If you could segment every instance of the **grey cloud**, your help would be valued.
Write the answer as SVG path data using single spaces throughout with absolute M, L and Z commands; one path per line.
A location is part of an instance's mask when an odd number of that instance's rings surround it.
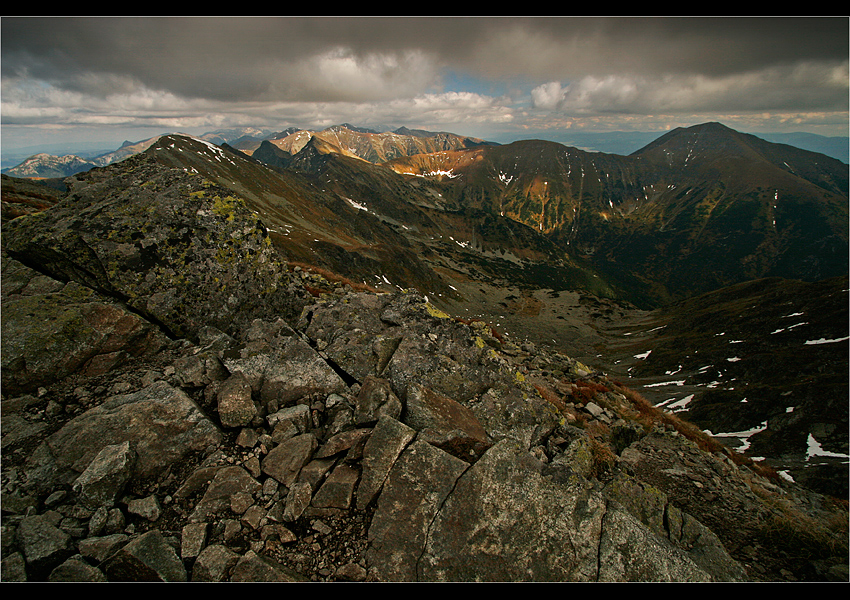
M 804 60 L 846 60 L 848 43 L 847 19 L 795 18 L 428 18 L 301 18 L 290 17 L 230 18 L 4 18 L 2 22 L 3 69 L 11 74 L 25 72 L 71 89 L 81 84 L 75 73 L 84 71 L 130 77 L 147 86 L 189 96 L 207 96 L 218 99 L 244 99 L 289 87 L 292 98 L 311 90 L 299 83 L 300 68 L 337 47 L 344 49 L 363 62 L 378 55 L 401 57 L 412 51 L 433 58 L 432 69 L 447 66 L 496 77 L 532 77 L 547 80 L 629 73 L 702 73 L 715 76 Z
M 299 126 L 347 121 L 362 124 L 390 122 L 423 128 L 462 129 L 487 123 L 522 126 L 536 118 L 562 128 L 574 118 L 602 124 L 602 118 L 640 128 L 640 119 L 701 114 L 731 114 L 735 111 L 832 111 L 847 118 L 848 19 L 844 18 L 456 18 L 452 17 L 388 18 L 237 18 L 2 18 L 3 125 L 16 124 L 36 126 L 67 123 L 190 123 L 195 127 L 234 125 Z M 440 80 L 445 73 L 456 83 L 478 78 L 478 89 L 512 89 L 513 98 L 444 91 Z

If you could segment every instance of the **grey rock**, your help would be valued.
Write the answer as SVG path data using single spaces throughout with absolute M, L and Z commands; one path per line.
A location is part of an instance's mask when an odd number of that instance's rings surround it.
M 4 557 L 0 563 L 0 577 L 3 582 L 27 582 L 26 562 L 23 556 L 20 552 L 16 552 Z
M 309 324 L 305 331 L 306 336 L 319 344 L 326 355 L 356 380 L 362 381 L 369 376 L 375 376 L 381 373 L 400 338 L 387 333 L 388 324 L 380 320 L 379 316 L 387 304 L 391 300 L 389 296 L 369 294 L 347 294 L 343 298 L 334 300 L 324 305 L 310 307 Z M 306 321 L 303 314 L 302 321 Z
M 31 515 L 23 518 L 17 530 L 17 539 L 27 563 L 32 569 L 39 570 L 55 567 L 70 556 L 73 552 L 72 540 L 70 536 L 50 522 L 49 516 L 41 515 Z
M 151 522 L 157 521 L 161 514 L 161 507 L 159 501 L 155 495 L 151 495 L 143 498 L 130 500 L 127 505 L 127 512 L 131 514 L 137 515 Z
M 593 402 L 588 402 L 585 406 L 585 408 L 589 413 L 595 417 L 599 417 L 604 412 L 602 408 Z
M 264 524 L 265 526 L 267 511 L 263 508 L 256 505 L 251 505 L 242 515 L 241 522 L 247 525 L 255 531 L 260 529 Z
M 22 393 L 35 391 L 38 387 L 56 381 L 73 373 L 82 372 L 92 375 L 106 372 L 119 363 L 132 356 L 152 355 L 167 346 L 168 340 L 156 327 L 103 295 L 76 283 L 69 283 L 60 290 L 38 295 L 9 295 L 5 289 L 2 310 L 2 383 L 4 393 Z
M 518 385 L 499 384 L 487 390 L 472 407 L 473 412 L 492 440 L 499 440 L 503 438 L 510 438 L 518 441 L 520 445 L 528 449 L 541 444 L 546 434 L 554 430 L 561 423 L 561 416 L 552 405 L 531 390 L 525 390 Z
M 437 393 L 417 383 L 412 383 L 408 389 L 404 423 L 419 432 L 419 439 L 424 440 L 461 459 L 472 462 L 480 456 L 490 445 L 487 433 L 481 425 L 472 410 L 449 398 Z
M 586 434 L 576 439 L 572 440 L 564 451 L 553 459 L 552 464 L 557 465 L 563 465 L 579 475 L 587 479 L 591 478 L 594 472 L 595 466 L 592 443 Z
M 355 488 L 359 478 L 359 469 L 343 463 L 336 466 L 313 497 L 312 506 L 319 508 L 334 508 L 346 510 L 351 507 Z
M 240 493 L 246 493 L 250 495 L 258 494 L 263 486 L 240 466 L 229 466 L 217 470 L 213 479 L 202 498 L 189 517 L 189 522 L 203 522 L 230 509 L 232 497 Z
M 64 482 L 70 483 L 78 477 L 104 447 L 129 441 L 138 456 L 133 471 L 133 480 L 141 480 L 154 476 L 170 465 L 221 441 L 221 432 L 186 394 L 161 381 L 137 392 L 116 396 L 76 417 L 49 438 L 38 448 L 29 462 L 35 482 L 41 487 L 54 488 Z
M 421 579 L 431 581 L 697 581 L 710 579 L 684 553 L 656 536 L 625 511 L 609 506 L 603 496 L 585 479 L 576 476 L 560 482 L 547 477 L 542 465 L 515 442 L 507 439 L 493 447 L 462 476 L 434 520 L 417 574 Z
M 365 444 L 372 431 L 370 427 L 345 431 L 334 435 L 321 445 L 314 455 L 315 459 L 327 458 L 350 450 L 356 446 Z
M 351 562 L 339 567 L 334 573 L 334 579 L 341 581 L 361 582 L 366 580 L 368 574 L 365 568 L 356 563 Z
M 294 318 L 301 312 L 307 293 L 290 290 L 291 280 L 257 215 L 238 196 L 200 176 L 159 163 L 154 152 L 138 154 L 109 168 L 76 175 L 66 181 L 75 202 L 58 204 L 49 211 L 4 223 L 4 247 L 11 257 L 24 256 L 58 279 L 75 281 L 114 297 L 122 297 L 136 311 L 163 325 L 175 336 L 196 337 L 202 327 L 212 326 L 228 334 L 249 324 L 255 318 L 285 315 Z
M 23 444 L 32 439 L 37 439 L 41 433 L 47 429 L 48 424 L 44 422 L 33 422 L 28 420 L 22 416 L 17 414 L 8 414 L 4 411 L 1 416 L 2 438 L 0 445 L 3 451 L 16 445 Z
M 409 384 L 427 381 L 434 391 L 459 402 L 465 402 L 477 397 L 490 387 L 494 381 L 494 372 L 480 367 L 479 360 L 482 354 L 473 346 L 464 348 L 458 344 L 452 344 L 450 348 L 441 347 L 450 345 L 451 340 L 446 341 L 438 338 L 435 342 L 425 335 L 407 334 L 401 342 L 389 362 L 383 376 L 391 382 L 393 389 L 400 399 L 406 400 Z
M 230 581 L 235 582 L 254 582 L 258 581 L 269 582 L 293 582 L 304 581 L 303 577 L 269 558 L 257 554 L 250 550 L 239 559 L 233 570 Z
M 148 581 L 181 582 L 187 581 L 187 574 L 184 566 L 174 549 L 166 540 L 159 530 L 151 530 L 130 541 L 104 561 L 101 568 L 110 581 L 133 581 L 137 582 Z
M 369 376 L 363 382 L 359 393 L 357 397 L 354 418 L 356 424 L 360 426 L 374 424 L 384 415 L 398 420 L 402 410 L 401 402 L 392 391 L 389 381 L 375 377 Z
M 126 521 L 124 514 L 119 508 L 114 508 L 109 510 L 105 527 L 104 528 L 104 533 L 111 535 L 121 532 L 124 528 Z
M 122 533 L 116 533 L 106 536 L 89 538 L 82 540 L 78 543 L 78 548 L 81 555 L 98 563 L 102 562 L 129 541 L 129 536 Z
M 285 521 L 295 521 L 303 514 L 305 509 L 309 506 L 313 496 L 313 488 L 308 482 L 295 482 L 290 488 L 286 498 L 282 518 Z
M 636 519 L 617 505 L 610 505 L 604 519 L 599 545 L 599 581 L 666 582 L 712 582 L 711 576 L 694 563 L 687 554 L 656 535 L 648 528 L 636 526 Z
M 60 565 L 55 568 L 50 574 L 48 578 L 49 582 L 106 582 L 107 578 L 101 570 L 94 566 L 88 564 L 79 556 L 70 558 Z
M 266 418 L 269 425 L 274 431 L 287 423 L 294 425 L 296 433 L 305 433 L 309 429 L 310 423 L 310 410 L 308 406 L 304 404 L 296 404 L 298 405 L 283 408 L 272 414 Z
M 246 377 L 241 373 L 235 373 L 222 383 L 217 394 L 217 404 L 219 417 L 223 426 L 227 428 L 243 427 L 249 425 L 258 413 L 257 409 L 252 398 L 252 389 Z
M 327 395 L 342 392 L 346 389 L 346 384 L 328 363 L 293 331 L 279 328 L 287 334 L 269 341 L 261 338 L 247 341 L 237 350 L 223 354 L 223 363 L 230 372 L 243 372 L 265 410 L 272 414 L 281 408 L 297 403 L 300 399 L 313 394 Z
M 380 581 L 416 581 L 418 577 L 418 563 L 427 542 L 432 522 L 461 475 L 470 465 L 425 442 L 416 441 L 405 450 L 393 466 L 377 503 L 377 507 L 368 532 L 370 546 L 366 554 L 372 574 Z
M 316 438 L 312 433 L 306 433 L 290 439 L 271 450 L 262 461 L 262 469 L 264 473 L 272 477 L 284 486 L 289 486 L 296 480 L 300 471 L 310 460 L 318 445 Z
M 314 459 L 307 463 L 299 472 L 297 482 L 308 484 L 313 492 L 317 490 L 329 472 L 337 462 L 337 458 L 328 458 L 326 459 Z
M 103 506 L 99 506 L 92 515 L 88 524 L 88 531 L 89 537 L 96 537 L 102 534 L 106 526 L 109 514 L 107 508 Z
M 375 500 L 385 482 L 386 478 L 398 457 L 416 435 L 416 431 L 390 417 L 383 417 L 377 423 L 364 448 L 362 462 L 362 476 L 356 491 L 356 505 L 359 510 L 363 510 Z
M 228 371 L 217 356 L 211 352 L 200 352 L 200 353 L 178 358 L 173 364 L 175 371 L 175 376 L 183 387 L 201 387 L 216 382 L 224 381 L 229 375 Z
M 309 482 L 295 482 L 290 488 L 285 501 L 284 509 L 282 515 L 283 520 L 289 522 L 297 520 L 303 513 L 310 504 L 312 497 L 313 489 Z
M 223 545 L 213 545 L 205 547 L 197 557 L 192 569 L 192 581 L 207 582 L 217 582 L 226 581 L 229 575 L 230 570 L 236 565 L 239 560 L 240 556 L 235 552 Z
M 121 443 L 109 445 L 103 448 L 75 481 L 73 485 L 73 489 L 83 503 L 92 508 L 103 507 L 107 509 L 112 508 L 117 498 L 122 494 L 127 483 L 132 476 L 136 460 L 136 452 L 132 449 L 129 440 Z

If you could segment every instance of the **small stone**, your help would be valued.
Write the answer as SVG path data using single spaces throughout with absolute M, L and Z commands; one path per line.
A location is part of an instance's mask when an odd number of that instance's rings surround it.
M 188 558 L 194 558 L 198 557 L 204 548 L 207 540 L 208 530 L 208 524 L 204 522 L 199 523 L 191 523 L 183 527 L 181 539 L 181 556 L 184 560 Z
M 161 510 L 160 503 L 154 494 L 145 498 L 133 500 L 128 503 L 127 509 L 129 513 L 138 515 L 152 522 L 157 521 L 161 514 Z
M 237 371 L 222 383 L 217 395 L 218 410 L 222 425 L 229 428 L 234 427 L 243 427 L 251 423 L 257 413 L 257 408 L 253 402 L 251 385 L 243 373 Z
M 97 568 L 86 563 L 80 556 L 70 558 L 53 570 L 50 574 L 48 580 L 51 582 L 106 582 L 107 579 L 103 572 Z
M 141 535 L 128 543 L 103 563 L 102 568 L 110 581 L 159 581 L 184 582 L 188 579 L 185 567 L 173 548 L 158 530 L 152 530 Z
M 230 570 L 236 565 L 239 559 L 239 555 L 226 547 L 221 545 L 213 545 L 205 548 L 198 556 L 193 566 L 192 575 L 192 581 L 209 582 L 220 582 L 226 580 Z
M 127 482 L 131 477 L 137 454 L 131 449 L 129 441 L 125 442 L 104 447 L 95 457 L 73 484 L 73 489 L 78 495 L 81 501 L 92 508 L 103 506 L 111 507 L 123 491 Z
M 361 582 L 366 580 L 367 572 L 365 568 L 356 563 L 350 562 L 338 568 L 334 574 L 334 579 L 341 581 Z

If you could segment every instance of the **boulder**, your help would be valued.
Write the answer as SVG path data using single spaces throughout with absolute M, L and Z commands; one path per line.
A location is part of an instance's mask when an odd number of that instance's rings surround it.
M 28 393 L 77 372 L 93 375 L 103 373 L 133 357 L 150 356 L 167 346 L 169 341 L 157 327 L 105 296 L 74 282 L 63 284 L 58 283 L 43 293 L 15 293 L 11 290 L 3 290 L 2 315 L 2 385 L 4 393 L 15 394 Z M 33 271 L 13 261 L 3 260 L 4 268 L 10 269 L 16 266 L 21 270 Z
M 33 483 L 37 489 L 51 489 L 63 483 L 70 484 L 80 476 L 104 448 L 128 442 L 137 456 L 132 473 L 132 481 L 137 484 L 158 474 L 170 466 L 221 441 L 221 432 L 186 394 L 163 381 L 158 381 L 150 386 L 132 393 L 115 396 L 71 420 L 39 446 L 29 460 Z
M 77 494 L 82 503 L 94 509 L 101 507 L 111 508 L 120 495 L 123 494 L 125 486 L 133 474 L 136 458 L 136 454 L 128 440 L 118 444 L 108 445 L 100 451 L 73 484 L 72 488 Z
M 187 582 L 187 573 L 183 564 L 174 549 L 158 530 L 151 530 L 132 540 L 104 561 L 101 568 L 106 575 L 109 581 L 140 582 L 160 581 L 165 582 Z

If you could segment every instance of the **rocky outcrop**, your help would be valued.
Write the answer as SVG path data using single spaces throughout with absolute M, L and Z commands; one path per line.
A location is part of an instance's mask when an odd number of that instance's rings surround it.
M 258 317 L 292 317 L 300 313 L 299 290 L 289 290 L 289 278 L 258 216 L 231 192 L 207 180 L 157 163 L 154 153 L 144 153 L 130 159 L 118 169 L 95 169 L 66 180 L 70 189 L 67 197 L 52 210 L 12 221 L 4 227 L 4 250 L 11 256 L 61 281 L 73 281 L 120 301 L 173 337 L 196 339 L 202 326 L 212 326 L 232 334 Z
M 67 581 L 736 581 L 801 577 L 802 570 L 781 572 L 774 562 L 747 554 L 760 532 L 758 521 L 782 512 L 750 490 L 798 498 L 723 455 L 706 453 L 669 426 L 640 419 L 640 411 L 616 385 L 567 356 L 515 343 L 479 325 L 451 318 L 414 290 L 380 295 L 339 286 L 314 298 L 264 240 L 262 221 L 234 196 L 180 169 L 164 169 L 148 153 L 72 182 L 72 195 L 49 212 L 12 221 L 4 232 L 3 291 L 3 579 Z M 741 501 L 736 516 L 753 525 L 750 532 L 708 510 L 715 497 L 701 495 L 729 480 L 728 502 Z M 841 578 L 847 546 L 822 559 L 816 575 Z M 701 483 L 684 490 L 681 479 Z

